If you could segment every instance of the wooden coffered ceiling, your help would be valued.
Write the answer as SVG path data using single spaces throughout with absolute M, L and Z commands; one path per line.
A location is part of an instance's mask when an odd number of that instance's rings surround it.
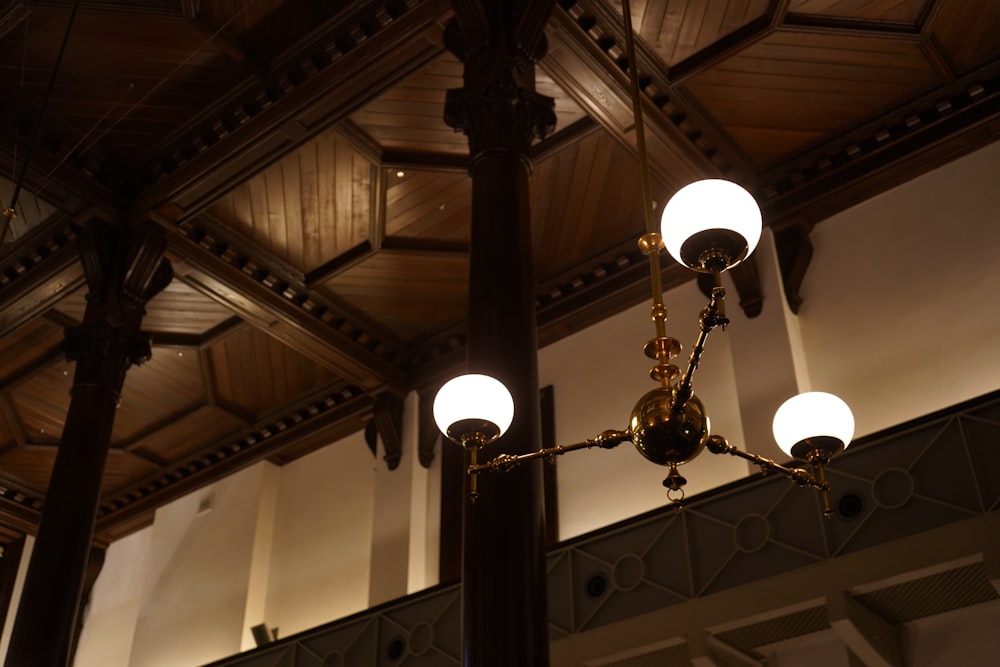
M 265 457 L 280 464 L 364 426 L 380 392 L 430 388 L 463 362 L 470 203 L 466 140 L 442 122 L 445 90 L 462 86 L 462 65 L 442 47 L 441 33 L 452 12 L 447 0 L 205 0 L 82 0 L 44 116 L 40 114 L 73 3 L 68 0 L 16 0 L 0 5 L 0 191 L 6 205 L 37 131 L 15 220 L 0 261 L 0 541 L 34 530 L 67 407 L 71 370 L 58 351 L 63 327 L 80 322 L 85 288 L 76 248 L 79 232 L 94 216 L 125 225 L 152 218 L 168 230 L 176 280 L 151 303 L 144 323 L 155 339 L 153 360 L 129 372 L 115 426 L 98 525 L 98 538 L 106 542 L 148 523 L 157 505 Z M 695 178 L 722 175 L 743 182 L 757 195 L 778 238 L 787 278 L 802 277 L 811 225 L 854 203 L 996 139 L 1000 129 L 1000 4 L 957 0 L 632 0 L 656 201 Z M 538 90 L 556 99 L 557 130 L 535 145 L 531 188 L 540 339 L 549 342 L 645 299 L 646 268 L 634 242 L 642 227 L 620 8 L 608 0 L 558 0 L 547 25 L 548 53 L 538 66 Z M 663 270 L 668 286 L 687 279 L 685 271 L 670 265 Z

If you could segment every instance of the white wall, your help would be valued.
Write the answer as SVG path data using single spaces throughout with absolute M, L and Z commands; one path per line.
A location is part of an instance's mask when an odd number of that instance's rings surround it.
M 157 510 L 152 533 L 129 667 L 171 667 L 202 664 L 240 651 L 257 520 L 259 497 L 267 463 L 260 463 L 204 488 Z M 199 513 L 200 504 L 210 497 L 211 511 Z M 117 573 L 106 568 L 99 577 L 118 578 Z
M 153 535 L 153 527 L 148 527 L 115 542 L 107 550 L 103 571 L 114 573 L 110 576 L 99 576 L 92 591 L 74 663 L 75 667 L 93 667 L 129 665 L 135 629 L 142 600 L 142 593 Z
M 1000 169 L 1000 143 L 996 143 L 821 222 L 812 235 L 815 254 L 802 288 L 803 304 L 799 315 L 812 384 L 842 396 L 854 409 L 858 435 L 870 433 L 996 389 L 1000 383 L 1000 352 L 996 343 L 1000 320 L 1000 188 L 996 179 Z
M 374 497 L 374 481 L 376 462 L 359 433 L 310 454 L 282 467 L 268 591 L 267 625 L 279 628 L 280 636 L 286 636 L 364 609 L 368 603 Z

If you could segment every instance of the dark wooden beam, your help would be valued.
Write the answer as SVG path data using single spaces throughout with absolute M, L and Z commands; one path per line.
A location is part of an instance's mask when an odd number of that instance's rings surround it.
M 623 52 L 624 32 L 621 17 L 604 3 L 587 0 L 555 11 L 550 22 L 549 52 L 541 66 L 588 114 L 630 150 L 635 150 L 634 121 L 627 72 L 618 64 Z M 671 191 L 698 179 L 725 174 L 732 179 L 750 171 L 738 150 L 692 105 L 686 103 L 681 92 L 673 87 L 668 75 L 656 57 L 639 41 L 636 50 L 641 89 L 640 94 L 650 166 L 653 175 Z
M 177 267 L 178 276 L 197 290 L 219 302 L 261 330 L 282 340 L 285 344 L 351 382 L 375 392 L 386 386 L 400 393 L 406 390 L 404 373 L 391 360 L 395 347 L 394 343 L 382 344 L 366 325 L 325 303 L 302 286 L 272 276 L 267 269 L 225 253 L 215 254 L 215 243 L 200 243 L 180 234 L 172 234 L 170 242 L 170 252 L 181 260 Z M 223 255 L 234 261 L 226 261 Z
M 437 0 L 414 3 L 389 3 L 385 0 L 356 1 L 274 67 L 274 74 L 264 81 L 251 81 L 170 138 L 159 153 L 149 159 L 139 171 L 149 185 L 133 207 L 138 217 L 153 209 L 175 219 L 187 218 L 276 160 L 338 122 L 441 53 L 439 20 L 448 12 L 447 3 Z M 371 15 L 379 17 L 377 32 L 369 36 Z
M 60 214 L 58 218 L 36 228 L 15 244 L 7 247 L 0 268 L 0 336 L 4 336 L 46 311 L 65 296 L 79 288 L 84 282 L 83 270 L 79 260 L 77 245 L 78 225 L 67 216 Z

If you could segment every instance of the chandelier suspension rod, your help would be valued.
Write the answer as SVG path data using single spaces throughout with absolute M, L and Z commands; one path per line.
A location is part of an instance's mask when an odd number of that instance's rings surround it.
M 644 249 L 649 259 L 653 304 L 652 317 L 658 338 L 665 338 L 667 312 L 664 304 L 659 254 L 661 245 L 660 236 L 656 228 L 652 213 L 652 194 L 639 85 L 638 65 L 636 57 L 630 6 L 629 0 L 622 0 L 625 32 L 625 44 L 634 120 L 634 125 L 639 164 L 644 224 L 647 236 L 655 235 L 655 242 L 645 244 Z

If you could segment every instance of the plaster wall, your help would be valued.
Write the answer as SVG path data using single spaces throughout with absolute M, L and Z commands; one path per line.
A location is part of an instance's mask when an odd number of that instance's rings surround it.
M 169 667 L 200 664 L 239 652 L 250 578 L 260 491 L 266 464 L 262 462 L 156 510 L 148 554 L 129 667 Z M 100 578 L 117 579 L 115 572 L 108 570 Z
M 283 466 L 279 486 L 267 597 L 266 624 L 279 629 L 279 636 L 286 636 L 368 608 L 373 528 L 376 460 L 368 449 L 362 433 L 358 433 Z
M 812 387 L 837 393 L 851 405 L 857 422 L 856 435 L 864 435 L 996 389 L 1000 381 L 1000 354 L 996 343 L 1000 320 L 997 293 L 1000 286 L 1000 189 L 996 185 L 1000 167 L 1000 141 L 834 216 L 816 227 L 812 235 L 815 253 L 801 291 L 804 299 L 799 317 Z
M 136 625 L 142 601 L 142 593 L 153 536 L 153 527 L 148 527 L 112 543 L 107 550 L 103 571 L 111 572 L 113 576 L 99 576 L 93 588 L 74 662 L 75 667 L 88 667 L 129 665 Z

